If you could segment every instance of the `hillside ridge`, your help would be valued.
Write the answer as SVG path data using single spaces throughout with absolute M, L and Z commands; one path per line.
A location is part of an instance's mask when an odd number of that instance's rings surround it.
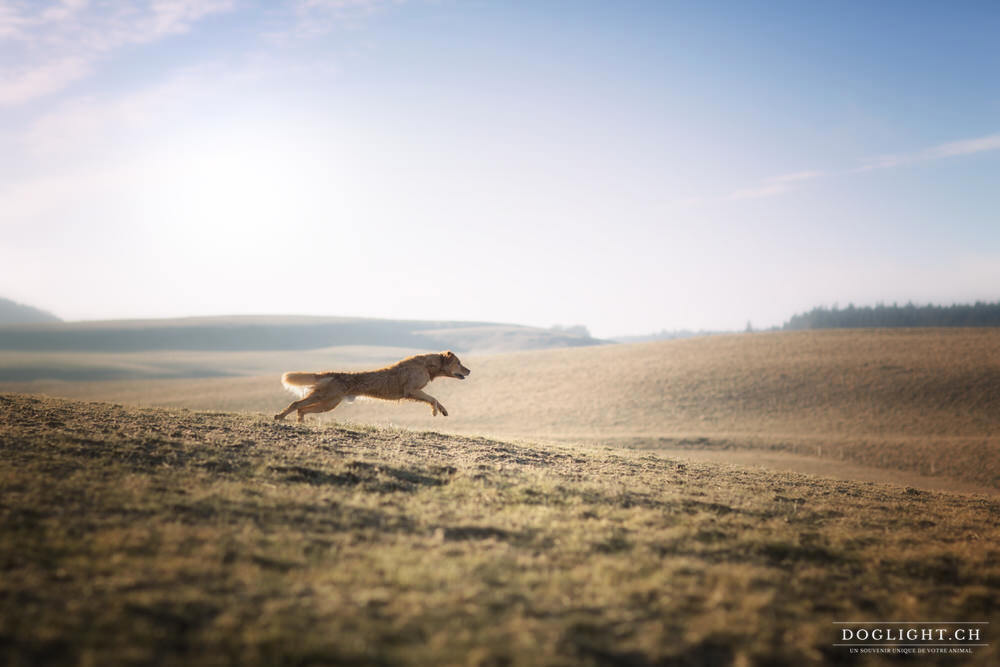
M 0 660 L 6 664 L 156 662 L 169 665 L 311 663 L 390 664 L 691 664 L 849 662 L 830 626 L 834 619 L 937 618 L 987 619 L 998 610 L 994 591 L 1000 576 L 1000 501 L 674 460 L 633 452 L 536 445 L 395 429 L 319 424 L 275 424 L 264 416 L 137 408 L 0 394 L 0 463 L 5 487 L 0 509 Z M 988 664 L 997 656 L 991 646 L 966 657 L 966 664 Z
M 350 345 L 383 346 L 425 349 L 453 349 L 460 351 L 510 350 L 595 345 L 603 343 L 587 334 L 561 328 L 545 329 L 521 325 L 464 321 L 402 320 L 350 317 L 274 316 L 222 316 L 166 319 L 114 320 L 14 325 L 0 328 L 0 350 L 39 352 L 129 353 L 160 350 L 247 351 L 307 350 Z
M 48 323 L 56 323 L 61 322 L 60 318 L 49 312 L 32 306 L 19 303 L 12 300 L 0 297 L 0 327 L 8 325 Z
M 321 419 L 510 438 L 608 443 L 651 450 L 685 441 L 737 449 L 780 451 L 952 479 L 1000 489 L 1000 329 L 897 329 L 739 334 L 673 341 L 461 356 L 473 374 L 462 384 L 442 378 L 427 390 L 451 409 L 449 418 L 434 417 L 414 404 L 373 401 L 343 405 Z M 106 356 L 102 355 L 0 353 L 0 378 L 16 379 L 58 368 L 67 376 L 79 363 L 81 376 L 108 367 L 121 374 L 201 374 L 202 379 L 136 380 L 92 382 L 4 382 L 0 391 L 22 391 L 145 405 L 274 413 L 289 402 L 278 380 L 282 371 L 374 368 L 413 352 L 394 348 L 372 348 L 362 360 L 359 349 L 332 348 L 326 351 L 267 353 L 171 353 Z

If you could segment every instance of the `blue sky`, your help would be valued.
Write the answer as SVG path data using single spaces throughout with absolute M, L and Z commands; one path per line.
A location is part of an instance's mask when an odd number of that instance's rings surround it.
M 538 325 L 583 324 L 603 336 L 681 328 L 734 329 L 771 326 L 815 305 L 1000 300 L 1000 8 L 995 2 L 470 2 L 366 0 L 85 2 L 0 2 L 0 294 L 75 319 L 250 313 L 282 313 L 507 321 Z

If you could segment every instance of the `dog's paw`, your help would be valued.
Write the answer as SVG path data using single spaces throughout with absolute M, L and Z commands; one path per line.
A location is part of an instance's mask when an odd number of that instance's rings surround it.
M 284 416 L 283 415 L 279 413 L 280 414 L 275 414 L 273 417 L 274 420 L 278 421 L 282 420 Z
M 439 407 L 441 408 L 439 408 L 442 415 L 443 416 L 447 417 L 448 415 L 448 413 L 446 409 L 442 406 Z

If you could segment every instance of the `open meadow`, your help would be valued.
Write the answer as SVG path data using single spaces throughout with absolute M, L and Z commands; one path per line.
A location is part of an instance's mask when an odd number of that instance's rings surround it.
M 547 445 L 336 423 L 275 424 L 268 416 L 133 408 L 7 394 L 0 397 L 0 569 L 0 661 L 7 665 L 206 664 L 733 665 L 874 664 L 899 656 L 852 655 L 842 646 L 836 621 L 987 619 L 997 610 L 1000 585 L 1000 500 L 714 464 L 686 463 L 643 452 L 594 446 Z M 995 644 L 963 654 L 923 654 L 921 664 L 996 664 Z
M 837 621 L 959 621 L 984 624 L 984 643 L 963 654 L 921 655 L 921 664 L 996 664 L 995 635 L 988 624 L 1000 600 L 1000 335 L 992 329 L 768 333 L 461 357 L 473 372 L 467 381 L 439 379 L 427 387 L 453 416 L 432 418 L 425 404 L 358 401 L 299 425 L 270 418 L 292 398 L 279 387 L 280 371 L 375 367 L 411 352 L 405 348 L 343 346 L 317 350 L 229 351 L 41 352 L 0 359 L 6 365 L 78 364 L 82 368 L 133 367 L 142 380 L 4 382 L 0 396 L 0 662 L 7 664 L 314 664 L 777 665 L 894 663 L 899 656 L 853 655 L 838 644 Z M 200 377 L 156 376 L 169 369 L 201 369 Z M 795 473 L 792 460 L 810 460 L 816 476 Z
M 433 417 L 425 405 L 358 400 L 317 419 L 506 438 L 591 443 L 669 453 L 721 457 L 753 462 L 755 453 L 865 467 L 876 480 L 882 470 L 954 481 L 958 491 L 1000 490 L 1000 330 L 986 328 L 811 331 L 728 335 L 659 342 L 460 356 L 473 372 L 464 383 L 441 378 L 427 388 L 449 408 L 450 417 Z M 136 405 L 274 414 L 291 400 L 280 384 L 281 371 L 372 368 L 413 352 L 409 349 L 353 346 L 294 352 L 150 352 L 119 355 L 53 353 L 21 355 L 21 363 L 153 366 L 200 369 L 202 377 L 89 382 L 45 381 L 0 383 L 0 389 Z M 9 353 L 0 362 L 14 364 Z

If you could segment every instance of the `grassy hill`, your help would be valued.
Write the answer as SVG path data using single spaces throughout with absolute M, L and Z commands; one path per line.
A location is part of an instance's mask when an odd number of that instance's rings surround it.
M 732 335 L 659 342 L 462 357 L 474 373 L 463 383 L 440 379 L 427 389 L 449 408 L 449 418 L 433 418 L 425 406 L 412 403 L 359 402 L 342 405 L 324 419 L 503 437 L 595 442 L 646 449 L 733 449 L 787 452 L 966 480 L 1000 489 L 1000 329 L 926 329 L 787 332 Z M 80 384 L 62 383 L 5 384 L 6 389 L 161 406 L 253 411 L 271 415 L 289 401 L 275 373 L 267 377 Z M 337 368 L 338 360 L 309 353 L 286 355 L 274 364 L 284 370 Z
M 14 324 L 26 324 L 60 322 L 59 318 L 49 312 L 30 306 L 21 304 L 4 298 L 0 298 L 0 326 Z
M 447 321 L 418 321 L 353 318 L 276 316 L 237 316 L 231 317 L 198 317 L 169 320 L 121 320 L 0 326 L 0 382 L 26 382 L 40 380 L 86 381 L 229 377 L 281 373 L 294 361 L 309 360 L 316 364 L 326 361 L 340 367 L 376 362 L 381 363 L 427 350 L 487 353 L 595 345 L 602 343 L 576 328 L 542 328 L 505 324 Z
M 7 664 L 549 664 L 860 664 L 838 647 L 837 620 L 932 619 L 988 620 L 996 614 L 1000 573 L 1000 504 L 994 500 L 670 460 L 645 453 L 594 447 L 557 447 L 376 427 L 346 427 L 327 423 L 275 424 L 265 416 L 143 409 L 0 394 L 0 662 Z M 995 664 L 995 638 L 972 656 L 925 656 L 924 664 Z
M 174 319 L 118 320 L 56 323 L 0 327 L 0 349 L 27 352 L 63 351 L 124 353 L 157 350 L 257 351 L 270 350 L 304 350 L 349 345 L 436 348 L 454 347 L 458 351 L 496 351 L 599 344 L 584 332 L 560 328 L 548 329 L 509 324 L 451 321 L 394 320 L 367 318 L 288 316 L 231 316 L 227 317 L 194 317 Z

